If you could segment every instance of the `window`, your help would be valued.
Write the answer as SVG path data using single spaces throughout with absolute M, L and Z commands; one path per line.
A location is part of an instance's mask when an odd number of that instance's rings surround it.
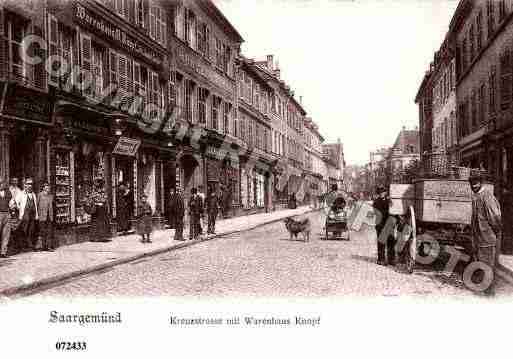
M 473 25 L 471 25 L 469 31 L 469 51 L 470 61 L 471 63 L 474 58 L 474 54 L 475 56 L 474 49 L 474 29 Z
M 261 98 L 261 109 L 262 113 L 267 114 L 268 112 L 268 101 L 267 103 L 268 96 L 266 92 L 263 92 Z
M 220 98 L 216 96 L 212 96 L 212 113 L 211 117 L 212 125 L 212 129 L 217 130 L 219 129 L 219 115 L 221 104 L 221 98 Z
M 23 38 L 27 35 L 29 23 L 26 19 L 11 13 L 7 13 L 6 16 L 5 26 L 4 30 L 8 40 L 8 51 L 9 73 L 19 80 L 26 80 L 28 76 L 28 64 L 25 64 L 21 55 L 21 48 L 23 44 Z M 54 32 L 50 34 L 50 37 L 57 39 L 58 34 L 56 25 Z
M 259 85 L 255 83 L 254 87 L 253 96 L 253 104 L 257 110 L 260 103 Z
M 488 40 L 492 37 L 495 30 L 494 29 L 495 22 L 494 17 L 494 6 L 495 0 L 488 0 L 487 7 L 487 13 L 488 33 Z
M 185 41 L 185 33 L 187 33 L 187 25 L 185 19 L 185 8 L 180 6 L 176 6 L 174 9 L 174 13 L 175 17 L 174 19 L 175 23 L 174 25 L 175 31 L 175 35 L 180 39 L 184 41 Z
M 129 18 L 129 13 L 128 0 L 114 0 L 115 2 L 115 9 L 118 14 L 119 15 L 127 19 Z
M 97 97 L 101 97 L 103 92 L 104 84 L 104 77 L 103 75 L 105 50 L 93 43 L 92 50 L 93 55 L 92 60 L 92 72 L 93 87 L 92 85 L 93 91 L 93 96 Z
M 479 52 L 481 50 L 482 46 L 482 11 L 479 11 L 479 12 L 476 19 L 476 26 L 477 36 L 476 40 L 477 48 L 477 52 Z
M 461 56 L 462 72 L 464 72 L 466 70 L 467 66 L 467 55 L 466 51 L 467 51 L 466 39 L 465 38 L 462 40 L 461 47 Z
M 495 67 L 492 67 L 489 78 L 489 114 L 491 115 L 495 114 L 495 99 L 496 95 L 495 92 L 496 80 L 496 76 Z
M 225 134 L 229 134 L 230 132 L 230 128 L 229 123 L 231 111 L 231 104 L 227 102 L 224 102 L 223 111 L 223 129 Z
M 476 95 L 476 91 L 474 90 L 472 91 L 471 102 L 471 125 L 470 130 L 473 131 L 477 126 L 477 110 Z
M 230 74 L 230 65 L 231 55 L 231 51 L 230 47 L 223 44 L 223 69 L 226 74 Z
M 186 121 L 191 122 L 193 121 L 193 94 L 195 85 L 193 81 L 187 80 L 186 79 L 185 84 L 185 95 L 184 99 L 185 117 Z
M 145 21 L 146 15 L 146 11 L 143 0 L 135 0 L 135 21 L 137 25 L 144 28 L 146 25 Z
M 165 46 L 166 46 L 166 33 L 167 29 L 165 11 L 160 7 L 153 3 L 152 2 L 150 6 L 149 19 L 149 23 L 150 37 Z M 191 12 L 192 16 L 195 15 Z M 193 29 L 193 27 L 190 28 Z
M 147 98 L 148 72 L 146 68 L 135 62 L 134 63 L 134 93 L 139 96 L 143 98 Z
M 480 108 L 479 115 L 479 124 L 482 125 L 485 123 L 485 113 L 486 97 L 485 84 L 483 83 L 480 88 L 479 93 L 479 99 L 480 103 L 479 104 Z
M 506 5 L 506 1 L 504 0 L 500 0 L 499 3 L 499 21 L 502 22 L 506 17 L 507 12 Z
M 207 53 L 207 25 L 202 23 L 197 28 L 197 50 L 205 56 Z
M 208 91 L 203 88 L 199 87 L 197 88 L 198 92 L 197 100 L 198 112 L 198 122 L 201 124 L 206 125 L 206 118 Z
M 511 99 L 512 73 L 511 58 L 509 49 L 505 49 L 501 57 L 500 63 L 501 69 L 501 87 L 500 91 L 501 101 L 501 108 L 505 109 L 509 106 Z
M 68 74 L 61 78 L 61 86 L 68 84 L 72 86 L 75 85 L 75 77 L 71 76 L 72 66 L 76 66 L 78 63 L 78 48 L 76 42 L 76 33 L 66 27 L 62 27 L 60 33 L 60 53 L 63 59 L 67 62 L 70 67 Z M 52 80 L 54 80 L 56 85 L 58 80 L 52 76 Z M 53 45 L 50 45 L 51 52 L 53 53 Z M 106 80 L 109 74 L 105 73 L 106 78 Z M 71 88 L 68 89 L 70 92 Z
M 245 98 L 248 103 L 251 103 L 253 98 L 252 93 L 252 81 L 250 77 L 246 74 L 245 73 L 245 77 L 246 91 Z
M 215 48 L 216 52 L 216 65 L 219 69 L 223 69 L 223 60 L 224 62 L 223 53 L 223 46 L 221 41 L 216 37 L 215 39 L 216 49 Z
M 273 93 L 269 93 L 270 102 L 270 106 L 273 113 L 276 113 L 276 97 Z

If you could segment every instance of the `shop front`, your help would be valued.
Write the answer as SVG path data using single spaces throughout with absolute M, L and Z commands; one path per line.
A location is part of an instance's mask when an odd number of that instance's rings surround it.
M 50 135 L 53 124 L 52 118 L 53 100 L 51 96 L 43 92 L 23 87 L 17 83 L 0 83 L 2 109 L 0 107 L 0 177 L 7 179 L 12 178 L 17 178 L 21 186 L 24 179 L 29 177 L 34 179 L 34 190 L 38 191 L 43 183 L 49 180 L 49 159 Z M 35 97 L 39 100 L 34 101 Z

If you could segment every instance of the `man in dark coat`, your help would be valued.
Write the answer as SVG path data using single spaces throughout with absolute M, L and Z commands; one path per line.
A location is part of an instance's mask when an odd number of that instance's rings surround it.
M 379 186 L 377 189 L 378 198 L 374 199 L 373 206 L 377 213 L 377 217 L 378 223 L 376 223 L 378 258 L 377 263 L 380 265 L 386 265 L 388 260 L 389 265 L 395 265 L 395 244 L 393 236 L 385 233 L 382 233 L 389 217 L 389 207 L 390 203 L 385 187 Z M 385 256 L 385 247 L 386 249 L 387 258 Z
M 473 237 L 473 244 L 478 260 L 488 266 L 491 270 L 492 279 L 489 286 L 484 291 L 485 295 L 495 295 L 495 273 L 500 251 L 500 242 L 502 238 L 502 225 L 500 204 L 495 197 L 489 190 L 482 187 L 482 178 L 478 175 L 474 175 L 469 178 L 471 188 L 474 193 L 472 197 L 472 210 L 471 225 Z M 476 285 L 480 283 L 484 280 L 484 272 L 481 271 Z
M 198 194 L 196 188 L 191 188 L 191 196 L 189 202 L 189 211 L 190 223 L 189 238 L 190 240 L 197 239 L 201 233 L 200 219 L 203 214 L 203 207 L 204 209 L 202 198 Z
M 131 192 L 129 188 L 123 183 L 119 188 L 117 200 L 117 219 L 118 231 L 126 234 L 130 229 L 130 219 L 132 215 L 132 208 L 133 200 Z
M 215 234 L 215 229 L 216 219 L 218 214 L 219 198 L 213 186 L 208 193 L 206 201 L 207 212 L 208 216 L 208 228 L 207 233 L 211 234 Z
M 169 223 L 171 227 L 175 229 L 174 240 L 182 241 L 184 240 L 183 235 L 185 208 L 184 199 L 182 194 L 180 188 L 175 189 L 171 189 L 170 205 L 168 213 L 169 217 Z

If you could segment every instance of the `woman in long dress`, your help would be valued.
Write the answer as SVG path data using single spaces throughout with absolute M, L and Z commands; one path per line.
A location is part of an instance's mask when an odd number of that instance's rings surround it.
M 103 189 L 103 185 L 98 184 L 93 194 L 93 203 L 92 224 L 90 234 L 90 241 L 95 242 L 108 242 L 111 236 L 110 219 L 110 212 L 107 197 Z

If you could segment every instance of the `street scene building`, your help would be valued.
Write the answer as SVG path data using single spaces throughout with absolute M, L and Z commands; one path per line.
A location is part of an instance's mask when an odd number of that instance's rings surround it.
M 43 293 L 50 295 L 223 297 L 367 295 L 374 296 L 488 296 L 513 293 L 513 160 L 513 3 L 499 0 L 463 0 L 448 4 L 447 26 L 434 25 L 445 8 L 434 1 L 417 6 L 399 5 L 401 10 L 365 23 L 374 40 L 395 55 L 377 62 L 362 31 L 353 34 L 358 43 L 328 47 L 324 43 L 338 43 L 340 35 L 329 17 L 344 19 L 348 10 L 367 11 L 365 2 L 302 3 L 254 1 L 254 8 L 241 1 L 209 0 L 0 0 L 0 270 L 0 303 L 5 298 Z M 411 41 L 405 34 L 433 39 L 428 45 Z M 375 25 L 384 17 L 388 26 Z
M 254 61 L 241 54 L 242 37 L 212 1 L 64 1 L 46 0 L 42 1 L 4 1 L 0 6 L 0 83 L 2 97 L 0 119 L 1 133 L 0 178 L 18 180 L 21 189 L 26 178 L 32 178 L 36 194 L 48 181 L 56 198 L 56 235 L 59 243 L 75 243 L 87 239 L 94 216 L 91 212 L 92 199 L 102 195 L 108 208 L 109 235 L 134 231 L 143 194 L 152 210 L 154 228 L 164 228 L 170 209 L 169 191 L 179 188 L 184 195 L 185 207 L 189 203 L 192 187 L 204 194 L 219 192 L 226 215 L 245 215 L 282 209 L 312 202 L 328 189 L 330 183 L 342 185 L 343 149 L 339 142 L 327 156 L 321 145 L 324 140 L 317 125 L 312 122 L 291 88 L 280 77 L 280 69 L 271 54 L 263 61 Z M 36 35 L 41 41 L 29 44 L 27 56 L 41 59 L 38 63 L 17 55 L 27 41 L 27 35 Z M 287 179 L 282 187 L 276 185 L 280 177 Z
M 435 53 L 434 60 L 419 89 L 416 100 L 419 105 L 419 121 L 422 153 L 424 165 L 435 172 L 446 174 L 452 165 L 486 170 L 494 184 L 495 194 L 501 203 L 505 219 L 512 213 L 510 193 L 512 189 L 511 174 L 511 120 L 511 97 L 512 92 L 510 44 L 513 28 L 511 17 L 513 9 L 511 3 L 507 1 L 473 0 L 475 1 L 460 1 L 451 21 L 444 41 L 439 51 Z M 503 248 L 511 248 L 511 224 L 505 220 L 504 227 Z

